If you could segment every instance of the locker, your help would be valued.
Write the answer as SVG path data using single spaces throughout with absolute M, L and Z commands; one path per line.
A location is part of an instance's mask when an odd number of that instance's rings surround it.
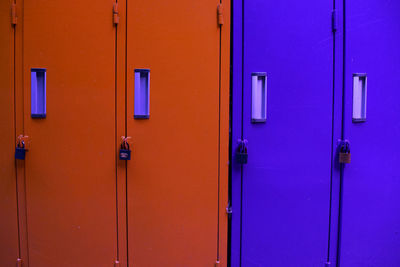
M 229 1 L 223 1 L 224 9 L 223 16 L 225 24 L 220 28 L 217 22 L 217 8 L 220 2 L 215 0 L 197 1 L 188 1 L 176 0 L 166 2 L 154 0 L 137 0 L 127 6 L 127 87 L 126 130 L 132 145 L 132 160 L 127 162 L 127 220 L 129 264 L 137 266 L 212 266 L 216 263 L 226 266 L 226 226 L 227 184 L 229 80 Z
M 340 116 L 333 116 L 336 112 L 334 82 L 334 33 L 331 28 L 333 1 L 307 1 L 309 2 L 289 1 L 233 1 L 233 38 L 232 145 L 232 159 L 238 155 L 238 146 L 245 143 L 248 156 L 247 163 L 232 161 L 232 213 L 231 236 L 231 266 L 324 266 L 328 261 L 330 198 L 330 179 L 339 172 L 332 168 L 333 157 L 332 142 L 337 130 L 336 126 L 340 121 Z
M 16 51 L 18 62 L 22 63 L 19 83 L 17 89 L 20 102 L 17 120 L 22 126 L 16 133 L 30 136 L 31 146 L 22 165 L 17 166 L 17 172 L 23 174 L 23 187 L 19 188 L 22 210 L 20 218 L 21 230 L 23 234 L 20 240 L 24 266 L 111 266 L 117 258 L 116 166 L 116 85 L 115 80 L 116 44 L 116 31 L 112 21 L 112 1 L 98 1 L 95 5 L 89 1 L 27 1 L 18 3 L 19 24 L 15 28 L 24 30 L 18 32 L 17 37 L 23 41 L 23 46 Z
M 15 164 L 14 160 L 15 142 L 15 132 L 14 101 L 14 46 L 15 42 L 14 35 L 14 29 L 11 23 L 11 12 L 10 14 L 11 1 L 2 1 L 0 5 L 0 45 L 1 49 L 0 54 L 0 149 L 0 212 L 1 216 L 0 225 L 0 266 L 15 266 L 19 255 L 18 238 L 16 180 Z
M 400 257 L 398 252 L 400 248 L 400 237 L 398 233 L 400 229 L 399 201 L 400 197 L 398 193 L 400 189 L 399 163 L 400 157 L 398 137 L 400 133 L 400 124 L 398 118 L 400 114 L 400 109 L 397 99 L 399 95 L 398 86 L 400 79 L 400 20 L 397 12 L 400 8 L 399 1 L 385 2 L 374 0 L 366 1 L 345 1 L 345 61 L 344 136 L 349 141 L 351 146 L 352 162 L 344 166 L 340 188 L 341 203 L 340 222 L 340 249 L 338 255 L 338 261 L 341 267 L 354 266 L 400 266 Z

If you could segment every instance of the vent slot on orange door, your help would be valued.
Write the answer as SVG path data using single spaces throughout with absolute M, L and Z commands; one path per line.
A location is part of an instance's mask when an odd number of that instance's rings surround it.
M 34 118 L 45 118 L 46 116 L 46 69 L 31 68 L 31 117 Z
M 149 119 L 150 93 L 150 69 L 135 69 L 135 77 L 134 100 L 134 119 Z
M 266 73 L 260 72 L 252 73 L 252 115 L 251 120 L 253 123 L 266 122 L 267 106 L 267 77 Z

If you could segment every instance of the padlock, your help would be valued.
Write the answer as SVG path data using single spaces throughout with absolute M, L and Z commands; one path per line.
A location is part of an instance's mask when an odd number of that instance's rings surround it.
M 22 141 L 23 142 L 18 142 L 15 152 L 15 159 L 17 159 L 24 160 L 25 158 L 26 151 L 24 142 Z
M 247 153 L 243 153 L 237 152 L 235 156 L 236 156 L 236 162 L 240 164 L 247 164 L 248 160 L 248 155 Z
M 342 163 L 347 164 L 351 163 L 351 153 L 349 152 L 340 152 L 339 155 L 339 162 Z
M 131 151 L 129 145 L 129 144 L 125 139 L 121 144 L 121 145 L 119 153 L 119 159 L 122 160 L 130 160 L 131 158 Z
M 339 152 L 339 163 L 346 164 L 352 163 L 351 162 L 351 157 L 350 148 L 348 143 L 346 143 L 342 145 Z
M 247 164 L 248 160 L 247 145 L 247 140 L 238 140 L 238 144 L 239 144 L 235 155 L 235 159 L 238 164 Z

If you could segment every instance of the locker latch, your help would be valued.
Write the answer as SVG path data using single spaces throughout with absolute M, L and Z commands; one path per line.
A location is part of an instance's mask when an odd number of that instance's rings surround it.
M 247 139 L 241 140 L 242 139 L 238 139 L 238 146 L 236 150 L 235 159 L 236 157 L 236 162 L 240 164 L 247 164 L 248 160 L 248 151 L 247 147 L 248 141 Z
M 122 140 L 119 152 L 119 159 L 122 160 L 130 160 L 131 158 L 131 153 L 130 146 L 128 142 L 128 139 L 130 139 L 130 137 L 126 137 L 122 136 Z
M 119 18 L 118 3 L 114 3 L 113 6 L 113 22 L 116 26 L 119 22 Z
M 339 163 L 343 164 L 347 164 L 351 163 L 350 143 L 348 140 L 339 140 L 339 148 L 338 146 L 339 154 Z
M 229 201 L 228 204 L 226 208 L 226 212 L 228 215 L 232 214 L 232 207 Z
M 25 158 L 26 151 L 29 149 L 30 143 L 30 138 L 27 136 L 19 135 L 17 139 L 17 142 L 15 150 L 15 159 L 17 159 L 24 160 Z
M 31 138 L 29 136 L 19 135 L 17 138 L 17 145 L 19 142 L 23 142 L 25 145 L 25 149 L 28 150 L 30 149 L 31 143 Z

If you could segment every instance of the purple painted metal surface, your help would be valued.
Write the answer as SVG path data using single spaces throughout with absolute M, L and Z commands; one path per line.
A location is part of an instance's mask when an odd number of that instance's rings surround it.
M 331 168 L 332 156 L 332 134 L 337 135 L 337 130 L 333 127 L 341 117 L 333 116 L 334 95 L 333 84 L 334 70 L 333 59 L 333 36 L 331 25 L 332 2 L 314 1 L 305 3 L 297 1 L 244 1 L 244 12 L 242 8 L 242 1 L 234 1 L 233 10 L 233 97 L 232 140 L 248 139 L 248 164 L 242 166 L 232 163 L 232 266 L 323 266 L 327 260 L 329 224 L 330 192 L 331 173 L 338 173 Z M 252 72 L 266 72 L 268 76 L 267 119 L 265 123 L 256 124 L 251 122 L 251 76 Z M 241 24 L 244 20 L 244 32 Z
M 400 105 L 398 99 L 400 92 L 400 1 L 362 0 L 346 1 L 345 18 L 346 46 L 344 130 L 345 138 L 350 140 L 352 149 L 352 162 L 344 168 L 342 188 L 342 220 L 340 250 L 340 267 L 382 266 L 389 267 L 400 266 L 400 114 Z M 367 110 L 366 122 L 352 123 L 352 74 L 361 73 L 368 73 Z
M 337 260 L 339 228 L 339 213 L 340 191 L 341 171 L 341 167 L 339 163 L 337 151 L 338 140 L 343 139 L 342 132 L 342 111 L 343 105 L 342 101 L 343 93 L 343 58 L 344 46 L 343 7 L 343 1 L 334 1 L 336 29 L 333 36 L 334 40 L 334 59 L 333 63 L 334 89 L 334 104 L 332 125 L 333 129 L 332 149 L 333 153 L 332 158 L 332 163 L 331 196 L 330 217 L 329 238 L 327 262 L 331 264 L 327 266 L 337 266 Z
M 231 138 L 232 142 L 231 169 L 231 203 L 232 207 L 231 222 L 231 236 L 230 240 L 231 252 L 230 262 L 232 267 L 240 266 L 241 252 L 241 200 L 242 194 L 241 190 L 242 178 L 242 165 L 237 163 L 234 161 L 236 152 L 237 140 L 243 140 L 242 131 L 242 56 L 243 58 L 242 41 L 243 27 L 242 0 L 233 0 L 232 5 L 232 25 L 233 29 L 231 39 L 232 37 L 232 53 L 233 59 L 232 64 L 232 92 L 231 115 Z

